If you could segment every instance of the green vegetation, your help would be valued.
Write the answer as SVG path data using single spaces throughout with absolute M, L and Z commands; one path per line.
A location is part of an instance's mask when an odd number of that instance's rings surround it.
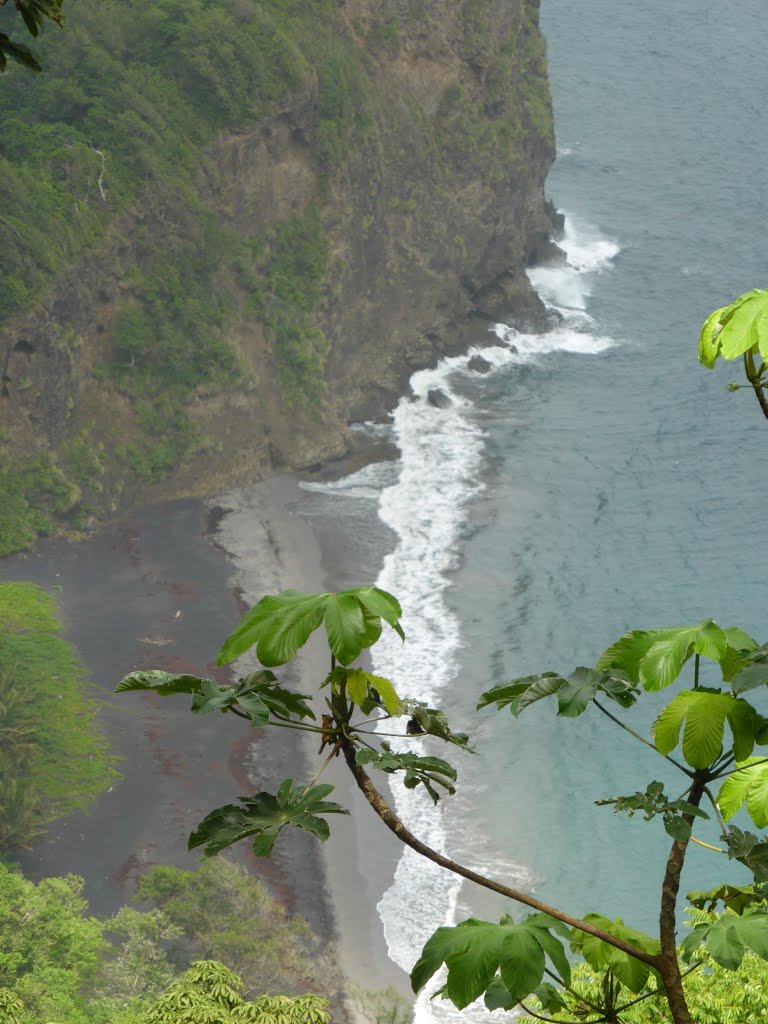
M 223 862 L 224 872 L 179 872 L 193 887 L 193 893 L 182 896 L 183 912 L 171 897 L 163 910 L 141 911 L 125 906 L 112 919 L 89 917 L 80 877 L 49 878 L 35 884 L 0 861 L 0 1021 L 21 1024 L 133 1024 L 233 1024 L 241 1021 L 256 1024 L 328 1024 L 327 1001 L 322 995 L 262 995 L 275 989 L 257 987 L 255 1000 L 246 1003 L 240 994 L 250 987 L 246 981 L 221 964 L 202 961 L 201 945 L 218 942 L 232 950 L 252 979 L 284 980 L 292 993 L 315 987 L 300 953 L 312 954 L 305 922 L 289 918 L 259 882 L 241 869 Z M 149 886 L 165 885 L 174 869 L 157 869 Z M 231 932 L 245 933 L 245 913 L 250 912 L 248 940 L 233 941 Z M 326 976 L 318 991 L 331 993 L 336 969 Z M 224 930 L 224 938 L 205 934 L 201 923 Z M 246 902 L 242 909 L 235 906 L 238 896 Z M 319 976 L 323 963 L 322 957 L 315 968 Z M 194 906 L 203 915 L 195 922 Z
M 4 555 L 28 546 L 38 536 L 53 533 L 61 519 L 77 502 L 78 490 L 56 465 L 51 456 L 45 453 L 21 466 L 12 466 L 0 457 L 0 492 L 3 496 L 0 512 L 0 556 Z
M 331 950 L 327 950 L 305 921 L 298 917 L 291 917 L 259 881 L 238 865 L 225 860 L 220 862 L 205 861 L 196 872 L 165 866 L 155 868 L 139 879 L 135 898 L 145 903 L 151 903 L 173 929 L 177 938 L 168 945 L 169 959 L 178 966 L 188 960 L 190 948 L 196 958 L 220 960 L 230 966 L 242 979 L 246 994 L 270 993 L 297 994 L 308 986 L 316 993 L 330 997 L 341 987 L 340 973 Z
M 116 778 L 113 758 L 95 720 L 96 704 L 88 694 L 86 678 L 74 649 L 61 638 L 53 600 L 33 584 L 9 583 L 0 585 L 0 850 L 26 846 L 42 835 L 47 824 L 55 818 L 85 807 Z
M 685 990 L 695 1024 L 764 1024 L 768 1002 L 768 962 L 751 952 L 746 952 L 739 966 L 734 970 L 725 969 L 709 957 L 685 979 Z M 610 969 L 605 972 L 596 971 L 588 964 L 580 964 L 572 972 L 571 992 L 563 993 L 563 1009 L 549 1011 L 548 1019 L 559 1022 L 579 1021 L 588 1024 L 605 1018 L 595 1008 L 605 996 L 605 989 L 619 994 L 622 985 Z M 669 1019 L 664 998 L 656 995 L 622 1011 L 619 1019 L 624 1024 L 665 1024 Z M 532 999 L 530 1008 L 541 1014 L 545 1009 L 539 1000 Z M 702 922 L 708 915 L 694 913 L 694 921 Z
M 432 862 L 534 911 L 521 921 L 506 915 L 498 923 L 476 920 L 438 929 L 426 944 L 410 978 L 417 993 L 445 966 L 448 978 L 439 993 L 461 1010 L 482 996 L 489 1010 L 538 1007 L 547 1021 L 570 1007 L 579 1018 L 586 993 L 574 995 L 574 975 L 567 948 L 588 964 L 595 977 L 586 1005 L 594 1021 L 619 1022 L 625 1011 L 637 1012 L 639 1021 L 653 1021 L 656 1006 L 675 1024 L 694 1024 L 692 974 L 705 986 L 716 967 L 732 973 L 741 968 L 747 953 L 768 961 L 768 839 L 729 824 L 743 806 L 757 829 L 768 828 L 768 758 L 752 752 L 768 743 L 768 717 L 744 695 L 760 698 L 768 685 L 768 649 L 737 627 L 723 629 L 709 618 L 695 625 L 630 631 L 610 645 L 592 667 L 578 667 L 567 675 L 550 671 L 502 682 L 483 693 L 477 708 L 508 709 L 515 718 L 541 700 L 556 700 L 558 715 L 576 720 L 590 709 L 677 768 L 685 780 L 681 795 L 668 795 L 663 784 L 653 779 L 643 791 L 598 800 L 618 813 L 638 813 L 663 825 L 671 844 L 660 892 L 660 930 L 657 938 L 594 912 L 579 919 L 524 892 L 477 873 L 427 846 L 407 829 L 369 775 L 371 770 L 401 775 L 407 789 L 422 787 L 434 802 L 455 791 L 456 770 L 443 758 L 393 750 L 388 739 L 372 747 L 371 721 L 409 719 L 402 735 L 429 734 L 467 750 L 468 736 L 452 731 L 443 712 L 397 694 L 393 683 L 353 664 L 379 638 L 385 623 L 404 639 L 397 599 L 376 587 L 362 587 L 334 593 L 306 594 L 292 590 L 263 598 L 247 613 L 219 651 L 218 664 L 227 664 L 251 650 L 265 668 L 224 687 L 194 676 L 155 671 L 132 673 L 118 684 L 118 691 L 151 690 L 161 695 L 188 694 L 194 713 L 233 712 L 257 728 L 271 724 L 317 734 L 328 754 L 309 784 L 286 778 L 274 794 L 262 792 L 211 811 L 193 832 L 188 843 L 211 856 L 247 837 L 256 856 L 268 856 L 284 828 L 297 827 L 325 840 L 330 833 L 328 815 L 347 812 L 328 798 L 334 787 L 316 782 L 327 764 L 340 752 L 373 811 L 402 842 Z M 676 943 L 676 916 L 680 873 L 692 841 L 739 862 L 753 874 L 753 884 L 724 883 L 709 891 L 688 894 L 693 905 L 707 910 L 679 949 Z M 319 627 L 324 627 L 331 667 L 316 696 L 297 695 L 282 687 L 271 669 L 289 663 Z M 644 694 L 676 686 L 677 691 L 656 718 L 649 737 L 643 737 L 622 719 Z M 696 823 L 712 815 L 720 826 L 722 847 L 713 847 L 693 836 Z M 722 685 L 700 685 L 704 661 L 722 677 Z M 318 724 L 311 704 L 318 699 L 323 723 Z
M 148 1011 L 140 1024 L 330 1024 L 327 1001 L 311 994 L 299 997 L 281 996 L 260 996 L 252 1002 L 245 1002 L 240 994 L 244 984 L 237 974 L 215 961 L 197 961 L 184 974 Z
M 742 358 L 747 385 L 729 384 L 729 390 L 734 391 L 747 387 L 752 389 L 764 415 L 768 418 L 768 302 L 768 290 L 754 289 L 739 297 L 729 305 L 715 310 L 704 323 L 699 340 L 699 361 L 712 370 L 719 356 L 727 360 Z
M 14 0 L 14 7 L 24 27 L 33 37 L 37 37 L 47 20 L 59 25 L 62 23 L 62 0 Z M 0 73 L 5 73 L 8 59 L 38 73 L 42 69 L 34 54 L 25 44 L 11 38 L 7 31 L 0 32 Z M 12 32 L 15 27 L 9 24 L 7 28 Z

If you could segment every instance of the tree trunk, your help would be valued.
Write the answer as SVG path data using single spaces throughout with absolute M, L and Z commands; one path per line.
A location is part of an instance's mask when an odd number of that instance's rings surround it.
M 689 841 L 675 840 L 669 853 L 662 888 L 660 915 L 660 930 L 661 952 L 658 964 L 674 1024 L 694 1024 L 685 997 L 677 955 L 676 924 L 676 907 L 682 869 Z M 706 772 L 699 770 L 695 775 L 687 799 L 694 806 L 699 807 L 708 779 Z M 693 815 L 687 813 L 684 818 L 690 826 L 693 822 Z

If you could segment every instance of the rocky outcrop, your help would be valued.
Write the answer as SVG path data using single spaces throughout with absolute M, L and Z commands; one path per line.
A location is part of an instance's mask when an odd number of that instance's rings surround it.
M 223 134 L 210 148 L 199 186 L 201 201 L 234 235 L 269 239 L 275 226 L 313 210 L 327 242 L 326 274 L 310 319 L 327 341 L 322 387 L 311 400 L 286 395 L 267 304 L 255 310 L 233 272 L 233 312 L 223 332 L 237 354 L 238 371 L 227 380 L 196 388 L 185 410 L 202 441 L 190 448 L 174 472 L 161 482 L 147 485 L 129 469 L 124 452 L 147 432 L 136 418 L 135 402 L 103 371 L 116 318 L 140 298 L 133 270 L 146 266 L 148 246 L 184 232 L 189 213 L 174 210 L 172 197 L 129 211 L 91 254 L 53 281 L 45 300 L 10 325 L 3 342 L 2 454 L 22 463 L 47 451 L 66 471 L 61 448 L 78 438 L 98 452 L 98 468 L 84 485 L 90 509 L 101 515 L 129 497 L 209 493 L 236 481 L 318 463 L 347 449 L 349 422 L 382 415 L 392 406 L 412 371 L 484 338 L 483 318 L 541 326 L 545 313 L 525 274 L 526 264 L 547 252 L 553 216 L 545 203 L 542 184 L 555 152 L 543 46 L 538 30 L 538 0 L 388 0 L 346 0 L 339 5 L 339 25 L 349 52 L 355 54 L 362 112 L 332 157 L 319 157 L 320 91 L 316 81 L 283 99 L 259 123 Z

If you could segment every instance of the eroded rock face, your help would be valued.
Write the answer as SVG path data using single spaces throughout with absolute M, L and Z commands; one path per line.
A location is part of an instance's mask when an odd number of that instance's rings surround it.
M 210 493 L 237 480 L 257 479 L 278 470 L 304 467 L 341 454 L 348 445 L 348 423 L 388 412 L 413 371 L 486 336 L 478 319 L 501 320 L 528 330 L 544 324 L 545 313 L 524 272 L 531 258 L 557 258 L 549 243 L 553 212 L 544 201 L 543 182 L 555 154 L 543 46 L 538 31 L 538 0 L 483 0 L 461 5 L 449 0 L 390 0 L 384 29 L 380 0 L 348 0 L 339 6 L 340 29 L 356 55 L 366 117 L 333 167 L 318 162 L 318 91 L 313 86 L 282 101 L 262 122 L 222 137 L 211 148 L 199 189 L 201 201 L 233 232 L 269 239 L 273 227 L 313 209 L 327 240 L 327 274 L 312 319 L 327 341 L 325 396 L 307 402 L 286 399 L 268 317 L 241 301 L 225 335 L 238 354 L 240 372 L 223 387 L 215 384 L 196 391 L 186 412 L 205 440 L 163 483 L 146 489 L 121 460 L 120 451 L 141 435 L 133 405 L 99 369 L 108 357 L 110 333 L 120 312 L 141 300 L 132 279 L 132 268 L 145 266 L 150 248 L 186 229 L 183 215 L 163 206 L 162 219 L 148 206 L 125 216 L 108 240 L 57 281 L 39 306 L 12 324 L 0 349 L 3 383 L 0 412 L 4 454 L 22 460 L 45 450 L 57 455 L 72 437 L 107 438 L 100 487 L 90 495 L 90 505 L 103 513 L 138 493 L 165 496 Z

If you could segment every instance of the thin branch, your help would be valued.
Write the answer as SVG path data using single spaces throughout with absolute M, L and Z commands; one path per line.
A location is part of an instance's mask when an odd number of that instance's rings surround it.
M 700 658 L 700 654 L 696 652 L 694 663 L 694 689 L 699 688 L 699 678 Z
M 630 956 L 655 968 L 659 969 L 659 958 L 631 944 L 604 930 L 566 913 L 528 894 L 486 877 L 437 852 L 414 836 L 379 792 L 361 765 L 357 764 L 355 746 L 348 740 L 344 740 L 342 747 L 347 764 L 363 794 L 375 812 L 400 841 L 434 863 L 489 890 L 546 914 L 578 930 L 591 935 L 626 953 Z
M 306 788 L 313 786 L 317 781 L 326 767 L 330 762 L 338 753 L 338 749 L 334 746 L 328 755 L 324 760 L 310 782 L 308 783 Z
M 582 1002 L 591 1007 L 598 1013 L 602 1012 L 603 1008 L 590 1000 L 565 983 L 556 973 L 545 967 L 544 973 L 556 981 L 565 990 Z
M 548 1022 L 548 1024 L 559 1024 L 557 1019 L 541 1015 L 534 1011 L 522 1001 L 518 1004 L 524 1009 L 527 1014 L 538 1020 Z M 602 1024 L 609 1021 L 608 1017 L 604 1015 L 591 1021 L 587 1024 Z M 567 1021 L 563 1024 L 584 1024 L 583 1018 L 581 1021 Z
M 723 849 L 700 840 L 693 836 L 690 836 L 690 841 L 704 848 L 716 852 L 725 854 L 727 851 Z
M 723 833 L 727 831 L 726 825 L 716 801 L 709 787 L 705 787 L 704 792 L 711 804 L 718 822 Z
M 636 998 L 630 1002 L 616 1009 L 616 1013 L 620 1013 L 644 1000 L 657 995 L 664 995 L 664 990 L 657 988 Z M 703 961 L 699 961 L 683 973 L 681 976 L 682 980 L 702 965 Z
M 651 741 L 647 739 L 627 725 L 609 711 L 595 699 L 592 702 L 600 711 L 621 728 L 658 754 L 660 753 Z M 660 755 L 675 766 L 690 778 L 693 779 L 694 773 L 669 755 Z
M 763 764 L 768 763 L 768 758 L 764 758 L 751 764 L 742 766 L 733 770 L 734 771 L 720 772 L 712 778 L 717 779 L 730 776 L 744 770 L 751 769 Z

